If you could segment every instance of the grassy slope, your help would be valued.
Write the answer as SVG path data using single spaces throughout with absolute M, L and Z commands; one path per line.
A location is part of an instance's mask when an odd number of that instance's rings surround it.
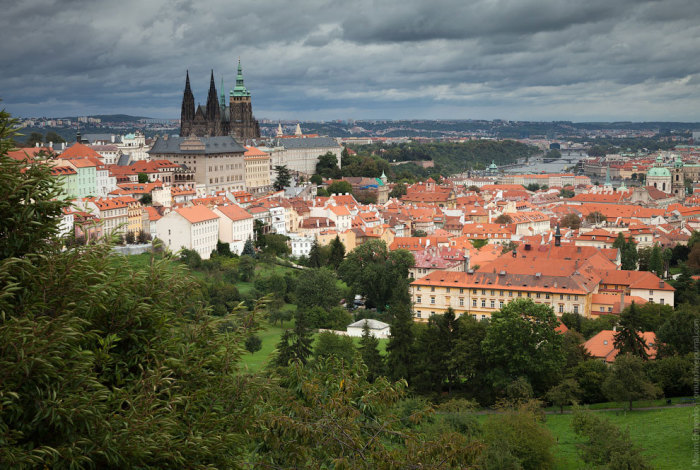
M 692 467 L 692 441 L 693 411 L 691 407 L 654 410 L 625 412 L 602 411 L 598 412 L 623 429 L 627 428 L 634 443 L 644 449 L 644 454 L 648 457 L 655 468 L 672 470 Z M 570 424 L 572 414 L 548 415 L 546 425 L 557 439 L 555 451 L 557 462 L 557 470 L 582 469 L 586 467 L 578 456 L 576 444 L 582 441 L 574 434 Z

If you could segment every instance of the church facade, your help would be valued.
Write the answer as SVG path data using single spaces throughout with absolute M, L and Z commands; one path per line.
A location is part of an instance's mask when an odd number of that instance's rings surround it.
M 229 92 L 229 100 L 227 104 L 222 81 L 221 94 L 218 98 L 212 70 L 206 106 L 199 105 L 195 108 L 194 97 L 190 85 L 189 75 L 187 71 L 185 88 L 182 103 L 180 137 L 194 137 L 233 136 L 238 142 L 244 142 L 249 139 L 255 139 L 260 137 L 260 130 L 258 121 L 253 117 L 250 91 L 245 88 L 242 72 L 242 67 L 239 61 L 235 88 Z

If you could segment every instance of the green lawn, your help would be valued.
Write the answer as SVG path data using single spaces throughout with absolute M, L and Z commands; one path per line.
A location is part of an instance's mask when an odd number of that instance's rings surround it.
M 633 442 L 644 449 L 644 453 L 655 468 L 662 470 L 671 470 L 691 468 L 692 454 L 693 407 L 684 407 L 632 412 L 596 411 L 623 429 L 628 429 Z M 576 436 L 571 428 L 571 413 L 562 415 L 547 415 L 546 425 L 557 440 L 555 454 L 557 462 L 556 469 L 566 470 L 587 468 L 578 456 L 576 446 L 581 440 Z

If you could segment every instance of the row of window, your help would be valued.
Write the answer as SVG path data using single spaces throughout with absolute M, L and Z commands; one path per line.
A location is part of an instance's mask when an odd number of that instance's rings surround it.
M 550 299 L 550 297 L 556 297 L 556 294 L 550 296 L 550 293 L 530 292 L 525 292 L 527 298 L 533 297 L 539 299 L 539 298 Z M 513 297 L 515 292 L 517 292 L 517 297 L 523 297 L 523 291 L 509 291 L 499 290 L 499 296 L 504 297 L 506 291 L 508 297 Z M 566 294 L 566 300 L 571 300 L 578 301 L 578 294 Z M 456 292 L 458 289 L 460 294 L 463 294 L 466 288 L 454 288 Z M 479 289 L 472 289 L 472 295 L 478 295 Z M 497 291 L 493 289 L 489 291 L 491 296 L 495 296 Z M 481 289 L 481 295 L 487 295 L 487 289 Z M 565 294 L 559 294 L 559 300 L 564 300 Z M 452 288 L 446 286 L 445 292 L 450 293 Z M 435 292 L 435 286 L 430 286 L 430 292 Z M 421 286 L 417 286 L 417 291 L 421 291 Z

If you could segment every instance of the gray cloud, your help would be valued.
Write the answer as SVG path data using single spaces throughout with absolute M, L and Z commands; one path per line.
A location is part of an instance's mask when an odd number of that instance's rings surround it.
M 122 112 L 160 117 L 178 117 L 185 70 L 189 69 L 197 101 L 205 101 L 210 68 L 229 90 L 233 85 L 238 56 L 243 61 L 246 84 L 252 92 L 257 117 L 313 119 L 354 118 L 484 118 L 600 120 L 633 119 L 698 120 L 700 61 L 700 3 L 692 0 L 643 1 L 617 0 L 557 1 L 553 0 L 401 1 L 296 1 L 226 1 L 142 0 L 106 1 L 27 0 L 5 6 L 0 22 L 4 40 L 0 49 L 0 95 L 7 110 L 18 115 L 66 115 Z

